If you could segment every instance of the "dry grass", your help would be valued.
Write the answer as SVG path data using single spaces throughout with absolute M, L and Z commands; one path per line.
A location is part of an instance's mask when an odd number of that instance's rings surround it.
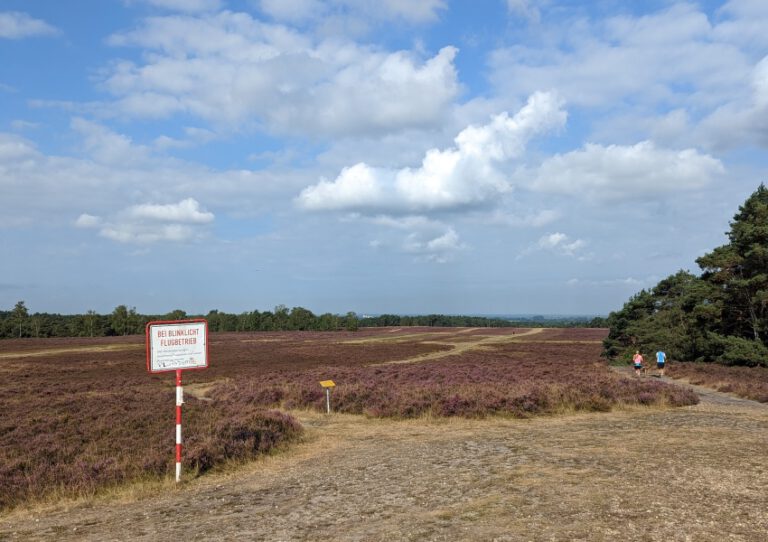
M 31 351 L 24 351 L 6 352 L 0 353 L 0 359 L 28 358 L 29 357 L 43 357 L 58 356 L 63 354 L 84 353 L 116 352 L 128 350 L 144 350 L 146 345 L 140 344 L 100 344 L 102 345 L 83 346 L 59 348 L 41 348 Z
M 302 443 L 286 453 L 261 459 L 238 469 L 191 481 L 178 491 L 156 487 L 157 493 L 123 494 L 123 500 L 92 500 L 73 504 L 65 510 L 39 509 L 3 517 L 0 537 L 21 540 L 187 539 L 352 540 L 490 540 L 763 541 L 768 524 L 768 498 L 763 491 L 768 481 L 768 460 L 764 452 L 768 407 L 745 403 L 727 406 L 705 402 L 697 406 L 671 410 L 637 406 L 609 413 L 516 420 L 421 419 L 396 421 L 302 411 L 294 413 L 308 430 Z

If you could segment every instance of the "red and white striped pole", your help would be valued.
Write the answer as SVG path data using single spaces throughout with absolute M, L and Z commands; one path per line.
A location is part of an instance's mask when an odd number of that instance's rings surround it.
M 181 479 L 182 444 L 182 431 L 181 427 L 182 419 L 183 390 L 182 383 L 182 370 L 176 370 L 176 479 L 177 484 Z

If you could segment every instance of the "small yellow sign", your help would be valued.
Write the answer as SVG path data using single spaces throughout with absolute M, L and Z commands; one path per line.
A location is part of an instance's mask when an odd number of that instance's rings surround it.
M 335 383 L 331 380 L 324 380 L 326 381 L 321 381 L 319 382 L 322 387 L 325 388 L 331 388 L 335 387 Z

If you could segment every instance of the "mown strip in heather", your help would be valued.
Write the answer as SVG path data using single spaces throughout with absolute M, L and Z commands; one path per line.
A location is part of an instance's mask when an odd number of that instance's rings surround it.
M 221 401 L 232 405 L 245 404 L 268 407 L 325 409 L 325 394 L 317 382 L 331 378 L 338 385 L 333 391 L 332 404 L 334 411 L 378 417 L 409 418 L 425 415 L 477 417 L 503 415 L 522 418 L 566 411 L 607 411 L 619 405 L 659 405 L 680 406 L 698 403 L 698 397 L 691 391 L 652 379 L 626 379 L 612 373 L 603 365 L 578 356 L 557 359 L 524 351 L 526 345 L 504 345 L 463 356 L 455 356 L 424 363 L 368 367 L 331 367 L 301 371 L 266 374 L 215 387 L 210 394 Z
M 760 367 L 726 366 L 714 363 L 683 362 L 671 364 L 666 374 L 673 378 L 684 379 L 695 385 L 702 385 L 723 392 L 736 394 L 741 397 L 768 404 L 768 367 Z

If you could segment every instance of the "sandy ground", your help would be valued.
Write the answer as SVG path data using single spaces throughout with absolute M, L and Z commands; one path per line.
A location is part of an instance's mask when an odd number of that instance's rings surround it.
M 700 405 L 670 410 L 641 409 L 528 420 L 420 420 L 400 422 L 334 414 L 296 413 L 307 429 L 306 441 L 283 454 L 251 464 L 228 474 L 208 475 L 141 499 L 97 500 L 10 513 L 0 518 L 0 540 L 267 540 L 271 541 L 314 540 L 376 541 L 381 540 L 489 540 L 766 541 L 768 534 L 768 406 L 702 389 Z

